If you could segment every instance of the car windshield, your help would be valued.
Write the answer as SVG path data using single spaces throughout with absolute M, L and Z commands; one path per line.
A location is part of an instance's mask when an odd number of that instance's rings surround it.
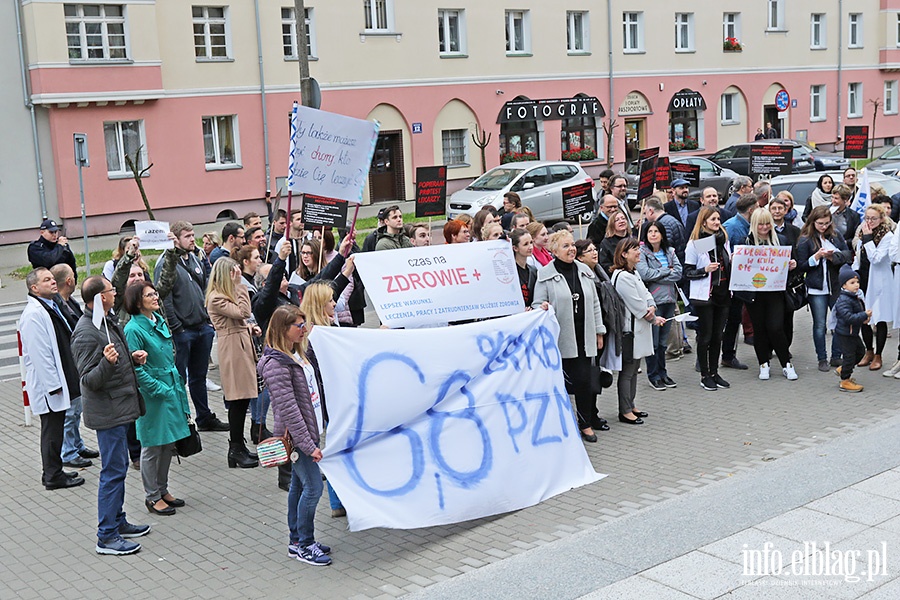
M 900 145 L 893 147 L 886 152 L 882 154 L 879 158 L 884 159 L 892 159 L 900 157 Z
M 486 191 L 501 190 L 522 173 L 522 170 L 502 167 L 498 167 L 484 174 L 467 187 L 468 190 Z

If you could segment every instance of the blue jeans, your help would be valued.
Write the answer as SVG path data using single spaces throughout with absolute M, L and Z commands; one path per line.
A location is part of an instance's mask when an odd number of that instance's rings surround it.
M 343 506 L 340 500 L 332 486 L 330 482 L 326 482 L 327 484 L 327 491 L 328 493 L 330 506 L 332 510 L 343 508 Z
M 79 457 L 79 452 L 86 448 L 81 437 L 80 432 L 81 417 L 83 408 L 83 404 L 81 396 L 79 396 L 70 400 L 70 407 L 66 411 L 63 434 L 64 434 L 61 456 L 64 462 L 69 462 Z
M 323 488 L 322 476 L 318 466 L 311 457 L 298 450 L 299 458 L 296 462 L 292 463 L 290 488 L 288 494 L 288 512 L 287 516 L 291 543 L 299 543 L 301 547 L 305 547 L 315 542 L 314 531 L 314 519 L 317 504 L 322 494 Z
M 117 538 L 119 527 L 125 523 L 126 517 L 124 510 L 125 482 L 129 461 L 127 438 L 128 424 L 96 431 L 97 438 L 102 464 L 99 480 L 98 493 L 98 538 L 102 543 Z
M 825 295 L 817 295 L 809 294 L 808 297 L 813 323 L 813 340 L 817 356 L 817 360 L 827 360 L 826 347 L 827 312 L 829 308 L 829 296 Z M 834 358 L 841 358 L 842 352 L 837 335 L 832 335 L 831 356 Z
M 266 419 L 270 403 L 270 398 L 268 389 L 264 388 L 257 398 L 251 399 L 250 403 L 251 421 L 254 423 L 262 423 L 265 427 Z
M 667 377 L 666 364 L 666 357 L 667 343 L 671 327 L 674 322 L 670 320 L 661 326 L 652 326 L 652 334 L 653 346 L 655 354 L 646 357 L 647 371 L 648 378 L 651 382 Z M 657 306 L 656 315 L 667 319 L 674 316 L 675 308 L 675 303 L 662 303 Z
M 191 398 L 196 411 L 196 424 L 202 427 L 212 418 L 213 414 L 209 409 L 206 382 L 210 355 L 215 333 L 212 325 L 206 325 L 196 329 L 183 329 L 172 336 L 176 350 L 175 362 L 178 372 L 187 382 Z

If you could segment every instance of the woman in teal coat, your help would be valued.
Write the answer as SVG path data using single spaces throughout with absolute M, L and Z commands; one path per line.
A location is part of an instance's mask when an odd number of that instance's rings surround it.
M 140 392 L 146 404 L 146 414 L 136 421 L 137 436 L 141 444 L 141 473 L 146 496 L 145 504 L 149 512 L 160 515 L 174 515 L 177 507 L 184 506 L 184 501 L 176 498 L 168 490 L 168 472 L 175 449 L 175 442 L 189 435 L 188 419 L 190 412 L 185 385 L 175 366 L 172 336 L 161 313 L 159 296 L 152 283 L 141 281 L 129 285 L 125 292 L 124 308 L 132 317 L 123 330 L 131 351 L 144 350 L 148 353 L 146 363 L 135 368 Z

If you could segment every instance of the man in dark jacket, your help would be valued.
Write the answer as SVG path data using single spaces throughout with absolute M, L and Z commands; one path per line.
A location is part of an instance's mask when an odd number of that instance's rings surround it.
M 208 316 L 205 305 L 205 294 L 207 279 L 205 271 L 193 252 L 195 248 L 193 226 L 187 221 L 177 221 L 171 224 L 170 229 L 175 236 L 174 249 L 166 251 L 157 261 L 154 278 L 159 286 L 167 253 L 173 252 L 177 255 L 175 280 L 170 293 L 164 299 L 165 314 L 176 350 L 176 366 L 181 376 L 187 380 L 191 398 L 195 408 L 197 429 L 203 431 L 229 431 L 228 424 L 221 422 L 209 408 L 206 381 L 210 354 L 215 333 Z
M 402 212 L 399 206 L 394 205 L 384 209 L 386 214 L 384 230 L 379 229 L 375 246 L 375 250 L 379 250 L 409 248 L 413 247 L 412 243 L 403 231 L 403 217 Z
M 700 206 L 699 202 L 688 198 L 690 190 L 688 181 L 680 178 L 672 181 L 672 188 L 674 195 L 673 200 L 666 202 L 663 210 L 677 219 L 686 229 L 688 216 L 693 211 L 699 210 Z
M 63 263 L 67 264 L 72 268 L 73 272 L 77 272 L 77 267 L 74 255 L 69 247 L 67 238 L 59 233 L 60 229 L 56 222 L 50 219 L 45 219 L 40 226 L 40 237 L 29 244 L 27 251 L 28 259 L 34 268 L 43 267 L 49 269 L 58 264 Z
M 127 428 L 146 411 L 138 389 L 134 366 L 146 363 L 147 353 L 142 350 L 130 352 L 124 335 L 116 320 L 107 315 L 115 301 L 115 289 L 103 276 L 91 276 L 84 281 L 81 288 L 82 296 L 86 301 L 86 310 L 72 333 L 72 353 L 81 378 L 85 425 L 95 430 L 103 459 L 98 492 L 98 540 L 95 551 L 99 554 L 121 555 L 136 553 L 142 546 L 127 539 L 149 534 L 150 525 L 134 525 L 127 521 L 124 509 L 125 483 L 129 462 L 127 439 Z M 97 294 L 102 302 L 103 321 L 99 330 L 91 320 Z

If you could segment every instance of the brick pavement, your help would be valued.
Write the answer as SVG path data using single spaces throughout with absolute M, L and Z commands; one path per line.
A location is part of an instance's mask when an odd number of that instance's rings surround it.
M 600 443 L 586 446 L 595 468 L 610 477 L 517 512 L 449 526 L 408 531 L 378 530 L 349 533 L 344 520 L 331 519 L 326 499 L 320 502 L 316 536 L 334 547 L 334 566 L 318 569 L 289 560 L 286 555 L 285 494 L 275 486 L 275 472 L 259 469 L 243 471 L 225 468 L 226 433 L 204 434 L 204 452 L 172 467 L 171 489 L 189 502 L 175 517 L 150 517 L 143 507 L 139 473 L 129 472 L 125 507 L 133 521 L 153 523 L 154 531 L 143 540 L 144 551 L 132 557 L 98 557 L 93 550 L 96 515 L 97 466 L 83 470 L 88 483 L 77 489 L 47 492 L 40 488 L 39 427 L 23 428 L 19 382 L 0 382 L 0 468 L 6 489 L 0 500 L 0 552 L 4 569 L 0 579 L 0 597 L 42 598 L 54 592 L 62 596 L 156 598 L 162 596 L 212 598 L 254 598 L 269 594 L 297 594 L 310 589 L 320 598 L 393 598 L 558 540 L 725 478 L 742 470 L 763 469 L 769 461 L 857 430 L 899 413 L 896 392 L 900 382 L 865 370 L 856 378 L 868 387 L 863 394 L 839 394 L 836 376 L 816 371 L 807 312 L 798 313 L 794 349 L 800 381 L 789 382 L 777 375 L 767 382 L 757 381 L 755 370 L 722 372 L 733 385 L 730 391 L 704 392 L 693 369 L 693 354 L 669 366 L 679 388 L 655 393 L 640 375 L 639 407 L 651 414 L 643 427 L 615 423 L 615 394 L 601 396 L 601 414 L 609 419 L 613 430 L 600 434 Z M 885 354 L 889 365 L 893 360 L 896 331 Z M 748 360 L 753 352 L 743 345 L 738 354 Z M 83 429 L 93 446 L 93 432 Z

